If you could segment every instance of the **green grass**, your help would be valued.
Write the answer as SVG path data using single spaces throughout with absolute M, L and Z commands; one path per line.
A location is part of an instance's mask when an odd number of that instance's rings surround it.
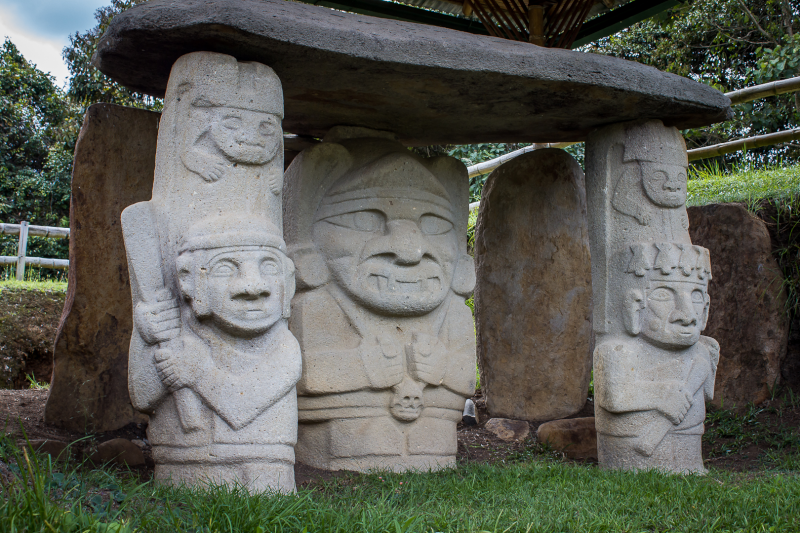
M 66 468 L 21 451 L 7 439 L 0 443 L 1 459 L 15 474 L 16 482 L 3 485 L 0 501 L 0 530 L 11 532 L 35 531 L 150 532 L 387 532 L 618 531 L 800 531 L 800 478 L 797 459 L 781 459 L 795 472 L 748 475 L 714 471 L 707 476 L 672 476 L 651 472 L 637 474 L 604 471 L 592 466 L 568 465 L 524 453 L 521 460 L 497 466 L 472 464 L 437 473 L 347 475 L 311 490 L 302 489 L 294 496 L 269 495 L 251 496 L 240 489 L 211 486 L 175 489 L 141 481 L 135 474 L 74 466 Z
M 65 281 L 50 280 L 38 281 L 17 281 L 14 279 L 9 279 L 7 280 L 0 280 L 0 294 L 4 289 L 17 290 L 25 290 L 48 291 L 66 292 L 67 288 L 67 282 Z
M 765 198 L 784 197 L 800 193 L 800 166 L 779 167 L 763 169 L 738 168 L 731 172 L 724 172 L 717 166 L 701 167 L 697 166 L 690 170 L 687 192 L 687 206 L 693 206 L 704 205 L 714 203 L 745 202 L 751 205 Z

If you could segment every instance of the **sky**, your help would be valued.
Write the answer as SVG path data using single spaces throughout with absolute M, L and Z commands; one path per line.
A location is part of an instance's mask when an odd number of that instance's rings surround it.
M 10 38 L 26 59 L 36 64 L 39 69 L 54 76 L 59 87 L 66 88 L 69 72 L 61 56 L 62 50 L 69 42 L 68 37 L 76 32 L 88 30 L 96 25 L 94 14 L 97 8 L 110 4 L 110 0 L 0 0 L 0 39 Z

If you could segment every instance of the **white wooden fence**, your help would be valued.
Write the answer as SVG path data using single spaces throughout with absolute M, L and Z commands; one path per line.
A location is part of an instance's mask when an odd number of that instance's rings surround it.
M 70 234 L 69 228 L 65 228 L 30 225 L 26 221 L 19 224 L 0 223 L 0 234 L 13 235 L 19 235 L 18 256 L 0 256 L 0 265 L 16 265 L 16 280 L 24 280 L 25 265 L 54 269 L 69 269 L 69 260 L 47 258 L 31 257 L 26 256 L 28 236 L 36 236 L 59 239 L 68 238 Z

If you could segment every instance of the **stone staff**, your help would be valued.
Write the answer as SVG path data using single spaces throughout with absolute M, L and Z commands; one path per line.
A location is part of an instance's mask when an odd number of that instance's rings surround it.
M 155 222 L 156 218 L 150 202 L 141 202 L 130 206 L 122 212 L 121 219 L 130 271 L 137 284 L 143 303 L 167 302 L 173 300 L 173 295 L 165 286 L 162 269 L 159 236 Z M 201 401 L 190 388 L 182 388 L 174 392 L 180 421 L 184 431 L 191 432 L 202 427 Z M 170 341 L 158 342 L 158 349 L 168 348 Z M 179 316 L 176 320 L 178 324 L 176 329 L 180 328 Z

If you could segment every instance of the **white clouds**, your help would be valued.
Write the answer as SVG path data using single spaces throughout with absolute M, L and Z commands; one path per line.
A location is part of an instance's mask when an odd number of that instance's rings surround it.
M 0 39 L 10 38 L 26 59 L 36 64 L 39 69 L 56 77 L 56 84 L 62 87 L 66 85 L 69 74 L 61 56 L 63 47 L 67 45 L 69 35 L 79 31 L 85 31 L 95 25 L 94 13 L 97 8 L 110 4 L 110 0 L 0 0 Z

